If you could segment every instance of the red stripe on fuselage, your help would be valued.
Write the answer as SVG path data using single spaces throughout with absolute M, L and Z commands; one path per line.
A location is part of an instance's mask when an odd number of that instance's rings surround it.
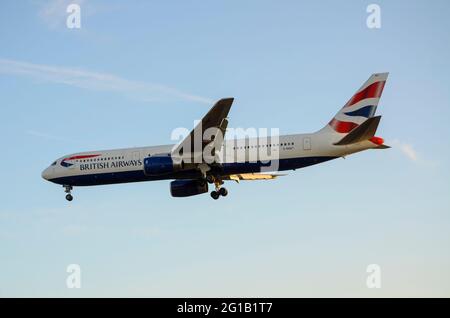
M 340 133 L 347 133 L 349 132 L 358 126 L 360 126 L 358 124 L 351 122 L 340 121 L 334 118 L 330 121 L 329 125 L 337 132 Z
M 84 159 L 96 157 L 101 156 L 98 154 L 94 155 L 82 155 L 74 156 L 69 158 L 63 159 L 65 160 L 69 160 Z
M 380 81 L 372 84 L 367 87 L 361 91 L 357 93 L 349 100 L 345 106 L 346 107 L 352 106 L 362 100 L 369 98 L 379 98 L 382 94 L 385 83 L 385 81 Z

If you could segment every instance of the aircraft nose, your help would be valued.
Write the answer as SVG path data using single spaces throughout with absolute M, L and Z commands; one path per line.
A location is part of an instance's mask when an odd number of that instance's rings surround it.
M 50 174 L 49 168 L 45 168 L 47 169 L 43 170 L 41 175 L 43 179 L 48 180 L 49 180 Z

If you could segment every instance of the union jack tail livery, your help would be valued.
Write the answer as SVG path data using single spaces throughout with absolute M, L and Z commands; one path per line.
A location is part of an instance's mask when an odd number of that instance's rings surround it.
M 329 123 L 328 126 L 335 132 L 341 134 L 347 134 L 370 118 L 374 117 L 382 92 L 388 76 L 388 73 L 377 73 L 370 76 L 370 77 L 335 116 Z

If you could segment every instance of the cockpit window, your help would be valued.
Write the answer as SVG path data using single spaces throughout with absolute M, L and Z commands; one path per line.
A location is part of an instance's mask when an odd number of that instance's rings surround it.
M 51 166 L 55 166 L 57 162 L 55 160 L 51 165 Z

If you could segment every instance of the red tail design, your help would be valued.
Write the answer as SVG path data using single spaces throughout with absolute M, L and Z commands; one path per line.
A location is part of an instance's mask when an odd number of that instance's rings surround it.
M 333 129 L 339 133 L 347 133 L 349 132 L 358 126 L 360 126 L 358 124 L 351 122 L 340 121 L 334 118 L 330 121 L 329 125 L 333 128 Z
M 372 84 L 367 87 L 361 91 L 355 94 L 347 103 L 344 107 L 349 107 L 357 103 L 362 100 L 369 98 L 379 98 L 382 94 L 385 83 L 385 81 L 380 81 Z

